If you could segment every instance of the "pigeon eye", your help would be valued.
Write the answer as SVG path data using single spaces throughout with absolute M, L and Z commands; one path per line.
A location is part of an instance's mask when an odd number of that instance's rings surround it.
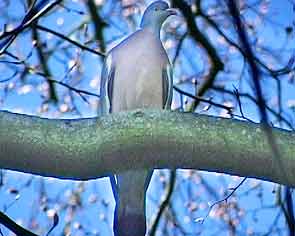
M 155 10 L 156 11 L 158 11 L 160 9 L 156 7 Z

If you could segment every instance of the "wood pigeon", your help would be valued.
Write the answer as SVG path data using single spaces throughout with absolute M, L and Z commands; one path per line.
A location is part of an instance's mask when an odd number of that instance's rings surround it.
M 175 10 L 169 7 L 167 3 L 163 1 L 155 1 L 147 7 L 142 17 L 140 28 L 112 49 L 111 49 L 106 58 L 102 70 L 100 90 L 100 111 L 101 115 L 140 108 L 151 108 L 170 109 L 172 100 L 173 88 L 172 69 L 166 52 L 160 40 L 160 31 L 163 23 L 169 16 L 177 14 Z M 110 177 L 114 196 L 116 201 L 116 206 L 114 220 L 114 232 L 115 236 L 143 236 L 146 232 L 145 209 L 145 193 L 153 171 L 143 170 L 130 170 L 117 176 L 117 181 L 113 176 Z M 126 163 L 126 165 L 132 166 L 132 163 Z

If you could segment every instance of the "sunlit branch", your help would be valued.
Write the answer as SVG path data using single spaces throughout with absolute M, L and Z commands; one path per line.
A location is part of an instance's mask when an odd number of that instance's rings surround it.
M 73 179 L 93 179 L 113 173 L 121 173 L 131 168 L 135 169 L 168 168 L 172 169 L 183 168 L 207 170 L 258 178 L 289 185 L 295 187 L 295 133 L 276 129 L 272 130 L 281 151 L 281 158 L 288 180 L 280 174 L 281 168 L 273 159 L 271 150 L 260 125 L 235 120 L 216 118 L 202 115 L 165 111 L 137 110 L 99 118 L 71 120 L 52 120 L 23 115 L 19 115 L 6 112 L 0 112 L 0 168 L 16 170 L 46 176 Z M 132 163 L 130 166 L 125 163 Z

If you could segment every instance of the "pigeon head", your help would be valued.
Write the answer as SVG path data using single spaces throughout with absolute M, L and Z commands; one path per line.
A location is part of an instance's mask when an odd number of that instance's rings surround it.
M 159 33 L 162 25 L 167 18 L 172 15 L 176 15 L 177 13 L 175 9 L 169 8 L 169 6 L 167 2 L 160 0 L 154 2 L 148 6 L 143 15 L 142 18 L 140 26 L 142 28 L 149 28 L 153 30 L 154 32 Z

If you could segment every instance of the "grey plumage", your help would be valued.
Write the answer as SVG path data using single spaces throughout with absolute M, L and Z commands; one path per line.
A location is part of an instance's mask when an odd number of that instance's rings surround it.
M 172 76 L 171 67 L 166 53 L 159 38 L 152 32 L 148 29 L 140 29 L 134 33 L 110 51 L 105 61 L 102 74 L 100 96 L 105 100 L 102 104 L 102 114 L 140 108 L 154 107 L 155 108 L 165 108 L 170 107 L 172 99 Z
M 163 1 L 156 1 L 149 6 L 144 13 L 140 24 L 141 28 L 122 41 L 109 52 L 105 60 L 102 71 L 100 93 L 101 97 L 100 104 L 100 111 L 101 115 L 140 108 L 151 108 L 170 109 L 172 98 L 172 91 L 173 87 L 172 72 L 168 57 L 160 39 L 160 31 L 162 24 L 168 16 L 175 14 L 175 11 L 169 8 L 168 4 Z M 116 214 L 118 214 L 114 220 L 114 231 L 115 235 L 124 236 L 130 235 L 137 236 L 145 234 L 145 192 L 152 173 L 146 170 L 140 171 L 133 171 L 131 170 L 117 177 L 118 179 L 117 184 L 112 176 L 111 180 L 113 189 L 116 200 Z M 130 165 L 132 163 L 125 163 Z

